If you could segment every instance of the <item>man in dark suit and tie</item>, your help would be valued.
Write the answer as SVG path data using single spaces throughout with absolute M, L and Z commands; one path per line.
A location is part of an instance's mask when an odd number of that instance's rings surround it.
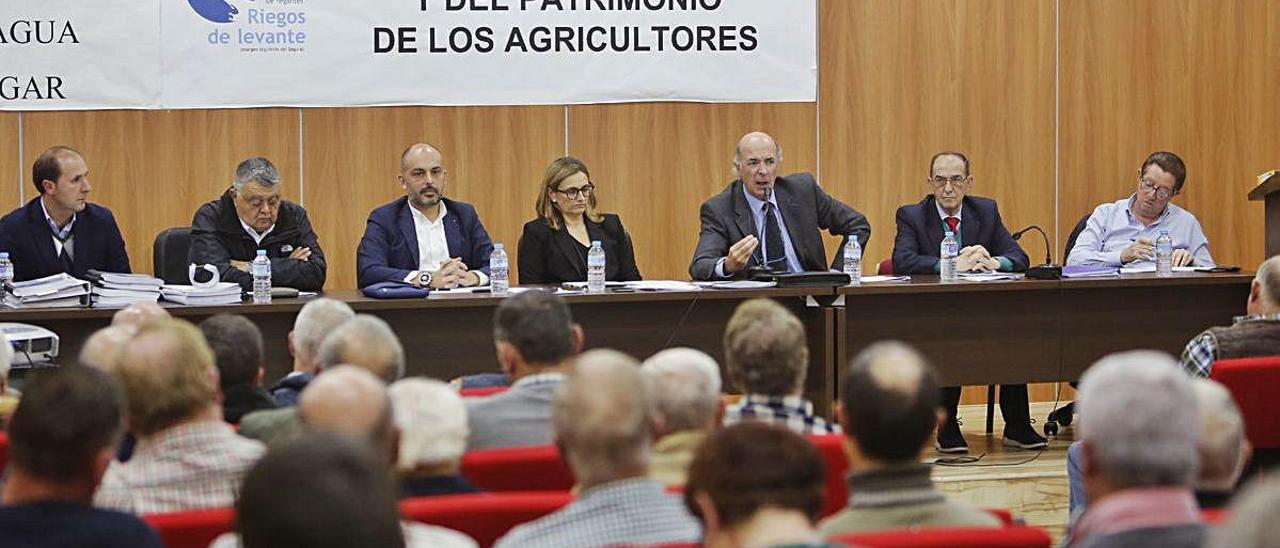
M 66 146 L 54 146 L 44 151 L 33 164 L 33 179 L 38 195 L 24 205 L 0 219 L 0 251 L 8 252 L 15 268 L 14 281 L 23 281 L 63 273 L 83 278 L 87 270 L 127 273 L 131 271 L 123 238 L 111 211 L 105 207 L 86 202 L 91 189 L 86 162 L 80 153 Z
M 864 247 L 870 236 L 870 226 L 864 215 L 825 193 L 810 174 L 804 172 L 779 178 L 777 171 L 782 159 L 781 147 L 768 135 L 759 131 L 744 135 L 736 148 L 733 164 L 740 177 L 719 194 L 707 200 L 701 207 L 701 233 L 689 270 L 691 277 L 697 281 L 745 277 L 749 267 L 764 267 L 775 272 L 825 271 L 829 267 L 819 229 L 825 229 L 834 235 L 843 236 L 841 250 L 849 236 L 856 236 Z M 838 252 L 830 267 L 834 269 L 841 259 Z
M 957 152 L 942 152 L 932 158 L 928 182 L 933 192 L 918 203 L 899 207 L 896 216 L 897 232 L 892 258 L 894 272 L 900 274 L 937 274 L 940 270 L 940 247 L 946 231 L 953 232 L 962 248 L 956 264 L 959 271 L 995 271 L 1018 272 L 1026 270 L 1029 262 L 1027 255 L 1013 239 L 1004 225 L 994 200 L 966 195 L 974 183 L 967 157 Z M 1005 420 L 1004 444 L 1031 449 L 1044 448 L 1047 442 L 1030 425 L 1026 384 L 1002 385 L 1000 392 L 1000 407 Z M 968 452 L 956 418 L 961 387 L 944 387 L 942 391 L 942 404 L 948 416 L 937 434 L 937 448 L 944 452 Z
M 394 281 L 434 288 L 483 285 L 488 283 L 488 259 L 493 250 L 492 242 L 472 205 L 444 197 L 447 175 L 439 150 L 432 145 L 419 143 L 407 148 L 401 155 L 401 171 L 398 178 L 406 197 L 379 207 L 371 212 L 357 251 L 357 271 L 359 287 L 367 287 L 376 283 Z

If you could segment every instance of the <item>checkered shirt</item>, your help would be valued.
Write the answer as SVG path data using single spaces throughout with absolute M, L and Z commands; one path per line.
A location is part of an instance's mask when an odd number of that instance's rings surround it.
M 701 542 L 701 528 L 676 496 L 667 493 L 661 483 L 647 478 L 634 478 L 616 481 L 590 488 L 582 492 L 574 502 L 559 511 L 537 520 L 514 528 L 495 544 L 495 548 L 562 548 L 691 543 Z
M 1213 364 L 1219 357 L 1218 341 L 1211 331 L 1206 330 L 1191 340 L 1185 348 L 1181 356 L 1180 363 L 1185 372 L 1194 377 L 1209 378 Z M 1267 314 L 1263 315 L 1253 315 L 1239 316 L 1234 319 L 1233 326 L 1246 322 L 1261 321 L 1280 321 L 1280 314 Z
M 746 420 L 759 420 L 785 426 L 801 435 L 841 433 L 839 426 L 831 423 L 821 417 L 814 415 L 812 403 L 799 396 L 772 396 L 757 394 L 746 394 L 739 402 L 727 408 L 724 419 L 726 425 Z
M 226 424 L 219 421 L 200 421 L 173 427 L 140 441 L 131 459 L 124 463 L 115 460 L 109 466 L 94 500 L 95 506 L 140 514 L 164 513 L 232 506 L 241 480 L 246 472 L 264 454 L 264 447 L 260 442 L 239 436 Z

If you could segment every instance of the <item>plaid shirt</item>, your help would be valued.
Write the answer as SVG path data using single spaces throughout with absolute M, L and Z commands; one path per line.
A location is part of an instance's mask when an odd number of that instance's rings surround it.
M 821 417 L 814 415 L 812 403 L 799 396 L 772 396 L 756 394 L 746 394 L 739 402 L 727 408 L 724 417 L 724 424 L 728 425 L 745 420 L 759 420 L 785 426 L 800 434 L 826 434 L 841 433 L 839 426 L 828 422 Z
M 540 547 L 561 548 L 636 545 L 698 543 L 702 538 L 700 526 L 676 496 L 666 493 L 661 483 L 647 478 L 631 478 L 596 486 L 583 491 L 573 503 L 558 511 L 538 520 L 515 527 L 495 544 L 495 548 L 536 548 Z
M 94 500 L 95 506 L 140 514 L 164 513 L 232 506 L 242 477 L 264 452 L 264 446 L 259 442 L 238 436 L 227 424 L 220 421 L 199 421 L 175 426 L 140 441 L 131 459 L 125 463 L 114 461 L 109 466 Z
M 1192 376 L 1205 378 L 1209 377 L 1213 365 L 1219 356 L 1218 341 L 1211 331 L 1206 330 L 1190 341 L 1185 348 L 1181 356 L 1180 363 L 1185 372 Z M 1264 315 L 1255 315 L 1239 316 L 1234 319 L 1233 326 L 1246 322 L 1263 321 L 1280 321 L 1280 314 L 1268 314 Z

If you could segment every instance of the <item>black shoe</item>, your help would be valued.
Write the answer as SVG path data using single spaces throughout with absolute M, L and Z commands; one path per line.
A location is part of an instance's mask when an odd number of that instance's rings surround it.
M 960 421 L 954 419 L 945 422 L 938 432 L 935 444 L 936 449 L 940 452 L 945 453 L 968 453 L 968 447 L 960 429 Z
M 1042 449 L 1047 447 L 1047 440 L 1036 432 L 1029 423 L 1014 425 L 1007 425 L 1004 432 L 1003 444 L 1007 446 L 1018 447 L 1024 449 Z

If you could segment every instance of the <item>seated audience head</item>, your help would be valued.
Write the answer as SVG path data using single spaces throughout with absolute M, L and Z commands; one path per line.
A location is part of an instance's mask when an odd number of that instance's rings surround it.
M 641 370 L 650 383 L 658 435 L 684 431 L 709 430 L 718 426 L 723 411 L 719 367 L 714 358 L 701 351 L 690 348 L 672 348 L 658 352 L 643 362 Z
M 703 522 L 706 547 L 797 545 L 812 541 L 816 534 L 814 527 L 823 505 L 825 474 L 823 461 L 814 446 L 802 436 L 783 427 L 755 421 L 749 421 L 731 425 L 710 434 L 699 447 L 690 468 L 684 495 L 686 507 Z
M 549 368 L 561 366 L 567 360 L 581 351 L 583 337 L 581 327 L 574 322 L 568 306 L 560 297 L 545 291 L 527 291 L 505 299 L 498 307 L 494 316 L 494 337 L 497 356 L 504 373 L 514 380 Z
M 1236 404 L 1229 391 L 1219 383 L 1210 379 L 1196 378 L 1191 381 L 1199 408 L 1199 464 L 1196 488 L 1201 491 L 1222 493 L 1234 491 L 1235 486 L 1251 454 L 1251 447 L 1245 435 L 1244 421 Z
M 317 369 L 319 350 L 327 335 L 333 332 L 340 325 L 355 316 L 353 309 L 346 303 L 335 299 L 322 297 L 310 301 L 299 311 L 289 335 L 289 348 L 295 360 L 295 371 L 315 373 Z
M 730 378 L 744 393 L 774 396 L 799 395 L 803 389 L 809 356 L 804 327 L 797 317 L 781 305 L 771 299 L 759 298 L 747 301 L 738 306 L 726 327 L 723 339 L 727 370 Z
M 573 218 L 585 216 L 595 222 L 601 222 L 603 218 L 597 211 L 596 189 L 586 165 L 576 157 L 566 156 L 555 160 L 546 169 L 540 194 L 536 206 L 538 216 L 552 228 L 558 230 L 564 227 L 564 214 L 568 212 Z
M 375 446 L 389 451 L 394 438 L 390 403 L 384 382 L 364 368 L 347 365 L 340 365 L 329 369 L 310 383 L 300 396 L 298 410 L 301 423 L 311 428 L 332 431 L 372 441 Z
M 408 378 L 396 382 L 388 390 L 394 413 L 395 424 L 399 434 L 399 444 L 397 469 L 403 473 L 429 472 L 435 475 L 456 474 L 460 460 L 467 446 L 468 432 L 467 411 L 461 397 L 446 384 L 433 379 L 417 378 Z
M 198 329 L 185 320 L 169 319 L 149 322 L 141 326 L 139 331 L 118 355 L 112 370 L 120 379 L 126 395 L 128 423 L 131 431 L 143 439 L 178 425 L 199 420 L 221 420 L 218 398 L 218 375 L 212 352 Z
M 853 468 L 858 469 L 873 465 L 915 463 L 932 438 L 935 429 L 944 416 L 940 408 L 940 393 L 934 370 L 920 353 L 906 344 L 894 340 L 871 344 L 853 359 L 842 381 L 838 414 L 844 431 L 851 441 Z
M 1229 508 L 1229 518 L 1225 523 L 1211 531 L 1207 545 L 1211 548 L 1271 548 L 1276 546 L 1275 524 L 1280 521 L 1280 476 L 1268 474 L 1251 483 L 1235 499 Z
M 403 348 L 397 336 L 386 321 L 370 314 L 359 314 L 339 326 L 326 337 L 320 348 L 317 365 L 320 372 L 341 364 L 352 365 L 364 368 L 389 384 L 404 376 L 405 362 Z
M 8 480 L 5 485 L 4 505 L 45 501 L 89 504 L 112 458 L 122 430 L 123 396 L 116 381 L 104 372 L 89 367 L 70 365 L 36 371 L 28 378 L 23 397 L 8 428 L 9 447 Z
M 1251 288 L 1246 310 L 1249 315 L 1263 315 L 1280 313 L 1280 254 L 1266 259 L 1259 267 L 1251 284 Z
M 281 178 L 276 168 L 268 159 L 261 157 L 252 157 L 243 161 L 237 166 L 231 190 L 232 198 L 237 214 L 241 221 L 260 233 L 264 232 L 275 224 L 279 213 L 282 191 Z
M 552 420 L 556 443 L 579 484 L 584 488 L 622 479 L 647 475 L 653 425 L 648 388 L 635 359 L 616 351 L 597 349 L 582 354 L 564 382 L 557 389 L 553 403 Z
M 328 432 L 307 432 L 274 446 L 246 475 L 236 502 L 236 526 L 244 548 L 268 548 L 291 547 L 326 548 L 370 547 L 379 548 L 404 546 L 395 490 L 385 462 L 368 444 L 344 435 Z
M 1199 411 L 1190 381 L 1169 355 L 1153 351 L 1129 351 L 1104 357 L 1088 369 L 1081 379 L 1078 403 L 1085 489 L 1091 505 L 1113 493 L 1130 488 L 1163 487 L 1192 487 L 1196 473 L 1198 428 L 1188 428 L 1199 423 Z
M 221 387 L 228 387 L 242 385 L 261 385 L 263 370 L 263 346 L 262 335 L 258 327 L 249 319 L 241 315 L 219 314 L 200 322 L 199 327 L 214 355 L 216 365 L 219 371 Z
M 144 324 L 151 321 L 171 318 L 170 314 L 161 306 L 153 302 L 133 303 L 113 314 L 112 326 L 121 326 L 131 331 L 135 331 Z
M 118 353 L 132 338 L 136 328 L 132 326 L 112 325 L 95 331 L 86 341 L 81 349 L 78 361 L 82 364 L 94 367 L 110 373 Z

